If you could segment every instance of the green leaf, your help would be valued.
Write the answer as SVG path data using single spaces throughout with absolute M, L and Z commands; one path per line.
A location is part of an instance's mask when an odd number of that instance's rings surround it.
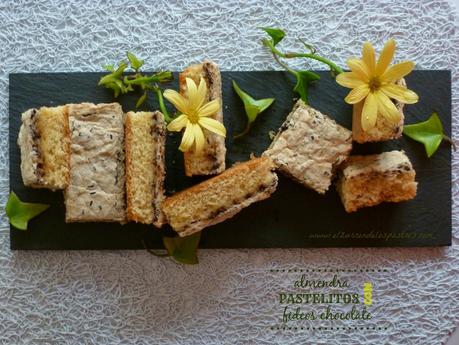
M 147 92 L 143 92 L 145 93 L 140 97 L 136 103 L 136 108 L 139 108 L 145 101 L 147 97 Z
M 144 60 L 140 60 L 133 54 L 129 52 L 127 52 L 127 56 L 132 68 L 136 71 L 138 71 L 140 67 L 142 67 L 144 63 Z
M 123 83 L 122 76 L 124 72 L 124 71 L 127 67 L 127 64 L 121 62 L 117 69 L 111 73 L 104 76 L 99 80 L 98 85 L 106 88 L 111 89 L 114 91 L 114 97 L 117 98 L 121 91 L 121 93 L 126 93 L 126 88 L 124 84 Z
M 320 79 L 319 75 L 313 72 L 308 71 L 304 70 L 306 71 L 296 71 L 295 74 L 297 81 L 295 86 L 293 90 L 300 95 L 300 97 L 307 105 L 308 101 L 308 88 L 311 83 L 315 81 Z
M 444 134 L 443 127 L 438 115 L 435 111 L 427 121 L 409 125 L 405 125 L 403 131 L 404 134 L 414 140 L 424 144 L 427 156 L 430 158 L 437 150 L 443 139 L 447 140 L 453 144 L 452 140 Z
M 33 218 L 40 214 L 51 206 L 46 204 L 32 203 L 26 203 L 21 201 L 15 193 L 11 191 L 5 210 L 7 215 L 9 219 L 10 224 L 20 230 L 27 230 L 28 221 Z
M 277 28 L 263 27 L 258 27 L 263 30 L 271 37 L 273 44 L 273 46 L 276 46 L 285 36 L 285 32 L 281 29 Z
M 163 237 L 163 243 L 169 255 L 173 257 L 177 262 L 185 264 L 197 264 L 198 262 L 197 252 L 199 243 L 200 242 L 201 232 L 199 232 L 192 235 L 185 237 Z
M 242 90 L 233 79 L 233 87 L 236 92 L 242 101 L 243 102 L 248 121 L 246 129 L 240 134 L 235 137 L 240 137 L 248 132 L 252 123 L 257 119 L 258 115 L 265 111 L 275 100 L 274 98 L 269 98 L 256 100 L 248 94 Z
M 112 65 L 106 65 L 102 66 L 104 69 L 110 72 L 113 72 L 114 70 L 114 66 Z

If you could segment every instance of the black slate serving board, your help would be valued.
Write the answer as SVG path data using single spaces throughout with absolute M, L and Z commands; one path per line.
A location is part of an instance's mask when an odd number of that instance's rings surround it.
M 418 194 L 415 200 L 397 204 L 384 204 L 350 214 L 346 213 L 334 188 L 322 196 L 280 175 L 278 189 L 270 199 L 254 204 L 231 219 L 203 231 L 200 248 L 264 248 L 378 246 L 442 246 L 451 245 L 451 151 L 448 145 L 442 144 L 434 156 L 428 160 L 422 145 L 404 137 L 399 140 L 365 145 L 354 145 L 353 153 L 377 153 L 394 149 L 406 150 L 417 172 Z M 62 193 L 23 187 L 20 172 L 20 153 L 16 143 L 22 112 L 29 108 L 83 102 L 113 102 L 111 91 L 96 86 L 101 73 L 41 73 L 37 74 L 10 74 L 9 97 L 10 186 L 24 201 L 50 203 L 50 209 L 29 223 L 28 232 L 11 228 L 11 249 L 142 249 L 142 239 L 152 248 L 162 248 L 161 236 L 174 234 L 168 226 L 160 230 L 147 226 L 131 223 L 124 225 L 104 223 L 68 224 L 64 222 L 64 206 Z M 223 72 L 223 97 L 225 124 L 228 130 L 227 147 L 227 164 L 248 160 L 250 153 L 261 154 L 270 142 L 269 131 L 276 131 L 292 107 L 295 95 L 291 92 L 294 81 L 286 72 L 259 71 L 255 72 Z M 438 112 L 447 134 L 451 132 L 451 75 L 449 71 L 415 71 L 406 78 L 409 87 L 419 94 L 421 102 L 405 107 L 406 123 L 415 123 L 426 119 L 434 110 Z M 310 89 L 310 104 L 346 127 L 351 128 L 351 107 L 342 101 L 348 90 L 337 85 L 327 72 L 321 71 L 321 80 Z M 230 86 L 233 78 L 241 87 L 256 98 L 275 97 L 276 101 L 256 122 L 249 135 L 235 142 L 230 138 L 244 127 L 245 118 L 241 102 Z M 169 195 L 203 179 L 189 178 L 184 176 L 182 155 L 177 149 L 181 135 L 171 133 L 167 139 L 167 171 L 166 188 Z M 138 95 L 125 95 L 118 99 L 125 111 L 133 110 Z M 156 99 L 152 95 L 142 109 L 157 109 Z M 176 79 L 164 87 L 178 88 Z

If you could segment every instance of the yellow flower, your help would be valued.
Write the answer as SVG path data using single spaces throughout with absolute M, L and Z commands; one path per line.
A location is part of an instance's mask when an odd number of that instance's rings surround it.
M 402 117 L 391 99 L 394 99 L 404 103 L 410 104 L 418 102 L 418 95 L 405 87 L 396 84 L 397 81 L 411 72 L 415 64 L 411 61 L 406 61 L 389 66 L 394 56 L 396 45 L 394 40 L 390 39 L 385 45 L 381 53 L 377 62 L 376 62 L 374 49 L 371 43 L 367 42 L 363 45 L 362 52 L 362 59 L 351 58 L 346 62 L 352 72 L 345 72 L 338 75 L 336 79 L 337 83 L 345 87 L 352 89 L 345 99 L 348 104 L 355 104 L 364 101 L 361 119 L 362 130 L 367 131 L 375 126 L 378 114 L 380 114 L 392 123 L 397 124 Z
M 188 98 L 186 98 L 174 90 L 169 89 L 164 91 L 164 97 L 174 105 L 182 114 L 170 122 L 167 128 L 170 131 L 181 131 L 184 127 L 185 129 L 179 149 L 184 152 L 190 151 L 195 143 L 195 152 L 201 152 L 206 142 L 203 128 L 209 131 L 225 137 L 226 135 L 226 130 L 222 123 L 209 117 L 216 113 L 220 108 L 220 100 L 216 99 L 204 104 L 207 93 L 207 85 L 203 78 L 200 79 L 199 87 L 191 78 L 186 78 L 187 89 L 188 93 Z

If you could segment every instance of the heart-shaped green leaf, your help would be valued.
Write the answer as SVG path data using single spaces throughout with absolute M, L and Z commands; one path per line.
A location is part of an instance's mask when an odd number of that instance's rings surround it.
M 235 137 L 239 137 L 245 134 L 249 131 L 251 125 L 255 121 L 259 114 L 263 112 L 274 102 L 275 98 L 269 98 L 256 100 L 248 94 L 242 90 L 233 79 L 233 87 L 236 92 L 242 101 L 244 105 L 245 110 L 248 120 L 246 128 L 243 132 Z
M 163 237 L 163 243 L 169 255 L 173 257 L 177 262 L 185 264 L 197 264 L 198 262 L 197 252 L 199 243 L 200 242 L 201 232 L 200 232 L 184 237 Z
M 140 67 L 142 67 L 144 63 L 144 61 L 139 59 L 133 54 L 129 52 L 127 52 L 127 56 L 132 68 L 136 71 L 138 71 Z
M 33 203 L 26 203 L 21 201 L 15 193 L 11 191 L 5 210 L 7 215 L 9 219 L 10 224 L 20 230 L 27 230 L 28 221 L 33 218 L 45 211 L 50 205 L 45 204 Z
M 277 28 L 265 27 L 261 27 L 259 28 L 263 30 L 271 37 L 273 44 L 273 46 L 276 46 L 285 36 L 285 32 L 281 29 Z
M 430 158 L 437 150 L 441 143 L 443 139 L 445 139 L 451 142 L 451 139 L 444 134 L 443 127 L 440 119 L 437 113 L 434 112 L 427 121 L 422 122 L 414 124 L 404 126 L 403 133 L 414 140 L 424 144 L 427 156 Z
M 320 76 L 316 73 L 304 70 L 305 71 L 296 71 L 295 75 L 297 80 L 296 84 L 294 88 L 294 91 L 299 94 L 300 98 L 306 103 L 308 103 L 308 88 L 311 83 L 315 81 L 320 79 Z

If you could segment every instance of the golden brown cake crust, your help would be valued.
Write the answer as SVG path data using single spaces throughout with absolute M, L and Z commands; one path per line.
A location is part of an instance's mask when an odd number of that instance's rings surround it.
M 46 132 L 51 127 L 57 125 L 60 129 L 60 138 L 54 138 L 58 139 L 58 143 L 54 142 L 45 137 L 47 135 L 42 135 L 41 143 L 46 151 L 45 146 L 53 147 L 50 149 L 54 152 L 57 146 L 62 146 L 62 157 L 56 157 L 55 153 L 52 158 L 48 155 L 45 155 L 43 161 L 43 170 L 47 172 L 46 184 L 48 188 L 55 189 L 64 189 L 68 185 L 70 177 L 70 171 L 69 167 L 70 163 L 70 133 L 68 117 L 68 105 L 51 108 L 44 107 L 40 108 L 40 113 L 48 113 L 52 116 L 54 124 L 43 123 L 40 129 L 42 133 Z M 58 158 L 62 158 L 62 162 L 57 162 Z
M 243 163 L 239 163 L 235 165 L 221 174 L 169 197 L 164 202 L 162 207 L 167 219 L 173 228 L 183 237 L 199 231 L 208 226 L 219 223 L 233 216 L 246 207 L 255 202 L 268 198 L 275 190 L 277 186 L 277 176 L 274 171 L 275 167 L 271 159 L 267 157 L 262 157 L 253 159 Z M 178 220 L 177 218 L 181 216 L 177 210 L 181 207 L 185 208 L 187 204 L 192 203 L 195 207 L 194 200 L 198 200 L 204 210 L 208 211 L 208 215 L 197 214 L 193 213 L 184 216 L 184 219 Z M 223 190 L 215 187 L 222 185 L 234 178 L 244 180 L 250 187 L 235 186 L 229 190 Z M 256 181 L 251 180 L 250 172 L 256 173 L 260 179 Z M 232 200 L 232 203 L 227 204 L 222 200 L 227 197 Z M 217 203 L 212 203 L 211 197 L 215 197 Z M 206 193 L 212 193 L 213 195 L 209 197 Z M 243 188 L 243 190 L 238 190 L 238 188 Z M 251 187 L 251 190 L 245 190 Z
M 204 133 L 206 138 L 206 144 L 203 150 L 199 155 L 194 152 L 185 152 L 184 157 L 185 173 L 187 176 L 202 175 L 214 175 L 220 173 L 225 170 L 225 158 L 226 154 L 225 139 L 221 136 L 204 129 Z M 221 86 L 221 77 L 219 68 L 217 64 L 206 59 L 203 63 L 189 66 L 179 76 L 179 86 L 181 95 L 186 95 L 186 78 L 191 78 L 198 84 L 201 77 L 206 81 L 208 90 L 207 101 L 209 101 L 220 98 L 220 110 L 211 118 L 223 123 L 222 95 Z
M 165 173 L 165 147 L 166 133 L 164 117 L 160 111 L 154 112 L 142 112 L 138 113 L 130 112 L 126 113 L 125 128 L 125 149 L 126 171 L 126 188 L 127 210 L 127 219 L 146 224 L 153 224 L 157 227 L 161 227 L 164 222 L 164 217 L 160 207 L 165 197 L 164 185 Z M 151 213 L 146 217 L 135 210 L 138 205 L 133 202 L 135 190 L 139 187 L 134 184 L 134 176 L 132 147 L 133 141 L 133 123 L 132 125 L 133 116 L 145 116 L 150 118 L 150 133 L 153 149 L 152 165 L 150 168 L 152 173 L 151 198 L 151 208 L 147 211 Z

